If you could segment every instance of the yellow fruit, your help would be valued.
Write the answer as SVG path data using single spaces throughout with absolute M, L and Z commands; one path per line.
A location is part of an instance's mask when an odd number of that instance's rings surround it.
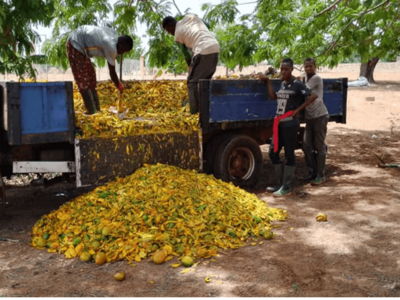
M 266 230 L 265 232 L 264 230 L 263 237 L 263 238 L 267 240 L 272 239 L 273 239 L 273 232 L 271 231 Z
M 184 266 L 188 267 L 192 266 L 194 262 L 192 257 L 188 256 L 184 256 L 181 261 Z
M 104 227 L 102 230 L 102 234 L 105 236 L 107 236 L 111 234 L 111 228 L 107 227 Z
M 193 260 L 217 255 L 220 249 L 234 249 L 250 244 L 254 236 L 271 238 L 273 233 L 264 234 L 271 226 L 270 221 L 284 221 L 288 216 L 286 210 L 270 207 L 254 195 L 227 183 L 217 180 L 213 176 L 196 172 L 191 166 L 185 164 L 186 169 L 160 164 L 145 165 L 131 175 L 111 181 L 93 191 L 78 197 L 63 205 L 59 209 L 44 216 L 36 223 L 32 230 L 33 239 L 31 245 L 38 248 L 46 243 L 49 251 L 63 254 L 69 257 L 80 257 L 83 251 L 91 254 L 91 260 L 95 260 L 96 253 L 101 251 L 96 262 L 104 263 L 123 260 L 133 263 L 153 258 L 159 247 L 165 252 L 158 252 L 154 259 L 155 263 L 165 262 L 177 255 L 181 257 L 188 255 L 192 257 L 183 260 L 188 266 L 195 265 Z M 129 146 L 130 153 L 152 153 L 146 151 L 151 149 L 152 143 L 144 143 L 133 146 L 117 137 L 114 142 L 123 149 Z M 174 134 L 163 139 L 163 133 L 154 127 L 154 135 L 159 138 L 158 144 L 177 146 Z M 108 115 L 109 130 L 114 130 L 114 126 L 122 126 L 118 119 Z M 177 156 L 181 151 L 190 150 L 181 154 L 182 159 L 193 154 L 192 149 L 179 149 Z M 91 124 L 101 121 L 98 114 L 90 117 Z M 145 225 L 143 219 L 144 214 L 152 222 L 152 226 Z M 47 231 L 50 235 L 47 240 L 42 239 Z M 253 215 L 260 218 L 258 224 Z M 136 161 L 140 157 L 131 157 Z M 169 132 L 174 133 L 175 127 Z M 192 158 L 197 163 L 197 157 Z M 121 135 L 126 136 L 124 130 Z M 103 102 L 108 100 L 102 97 Z M 106 105 L 104 112 L 108 111 Z
M 95 262 L 96 264 L 101 265 L 105 263 L 106 261 L 106 254 L 104 252 L 100 251 L 96 254 L 95 258 Z
M 91 255 L 86 251 L 84 252 L 82 252 L 80 256 L 80 260 L 85 262 L 90 260 L 91 259 Z
M 121 271 L 122 272 L 118 272 L 113 275 L 113 278 L 117 280 L 118 281 L 123 281 L 125 278 L 125 272 Z
M 327 220 L 327 215 L 322 213 L 319 213 L 316 218 L 317 221 L 322 222 L 326 222 Z
M 45 246 L 46 242 L 45 238 L 44 240 L 43 237 L 38 237 L 34 239 L 34 244 L 39 248 L 41 248 Z
M 91 246 L 93 250 L 97 250 L 100 246 L 100 242 L 98 240 L 94 240 L 93 242 L 92 240 Z
M 164 250 L 157 250 L 154 255 L 153 258 L 153 262 L 156 264 L 160 264 L 164 263 L 167 256 L 167 252 Z
M 206 249 L 202 248 L 203 249 L 199 249 L 199 251 L 197 253 L 197 257 L 201 258 L 202 257 L 207 256 L 208 252 Z

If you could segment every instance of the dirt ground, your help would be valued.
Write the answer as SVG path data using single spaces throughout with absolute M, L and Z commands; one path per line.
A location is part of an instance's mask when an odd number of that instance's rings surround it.
M 48 188 L 38 187 L 7 188 L 8 201 L 0 216 L 0 296 L 69 297 L 76 296 L 161 297 L 229 296 L 284 297 L 400 297 L 400 169 L 388 169 L 378 168 L 376 154 L 386 162 L 400 162 L 400 73 L 376 73 L 377 84 L 367 88 L 348 88 L 348 124 L 329 124 L 327 142 L 329 149 L 327 163 L 327 175 L 330 180 L 321 187 L 313 187 L 309 184 L 296 180 L 293 194 L 285 198 L 274 198 L 264 190 L 267 185 L 274 183 L 272 167 L 267 157 L 267 146 L 262 147 L 265 156 L 263 174 L 258 183 L 251 191 L 271 206 L 285 208 L 291 217 L 285 222 L 277 222 L 276 238 L 261 245 L 244 247 L 236 250 L 222 251 L 215 262 L 204 260 L 191 272 L 181 275 L 182 268 L 170 268 L 171 261 L 160 266 L 146 261 L 131 267 L 125 261 L 99 266 L 76 259 L 68 260 L 62 255 L 49 253 L 32 248 L 28 245 L 31 227 L 43 215 L 57 208 L 63 203 L 92 188 L 75 189 L 73 183 L 62 183 Z M 302 151 L 297 149 L 297 178 L 306 172 Z M 322 77 L 348 77 L 353 80 L 357 78 L 357 73 L 335 73 L 329 72 Z M 120 283 L 111 277 L 116 270 L 126 271 L 126 280 Z M 327 214 L 328 222 L 316 222 L 315 218 L 320 211 Z M 204 283 L 205 276 L 215 275 L 210 283 Z M 367 101 L 365 97 L 374 97 L 374 101 Z

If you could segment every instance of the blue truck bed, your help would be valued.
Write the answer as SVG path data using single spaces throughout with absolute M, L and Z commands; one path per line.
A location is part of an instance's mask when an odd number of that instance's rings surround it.
M 217 128 L 224 124 L 224 129 L 234 128 L 238 126 L 270 126 L 275 115 L 277 102 L 270 100 L 268 92 L 267 85 L 257 80 L 202 80 L 200 84 L 201 104 L 200 102 L 201 118 L 203 132 L 207 132 L 213 128 Z M 347 83 L 347 78 L 342 78 L 338 79 L 323 79 L 324 87 L 324 102 L 327 107 L 330 117 L 330 121 L 335 121 L 341 123 L 346 123 Z M 276 92 L 281 84 L 281 80 L 270 80 L 274 89 Z
M 73 143 L 75 134 L 73 98 L 73 91 L 72 82 L 40 82 L 36 83 L 10 82 L 0 82 L 0 102 L 3 106 L 2 114 L 0 117 L 0 124 L 6 132 L 9 145 L 20 145 L 44 143 L 68 142 Z

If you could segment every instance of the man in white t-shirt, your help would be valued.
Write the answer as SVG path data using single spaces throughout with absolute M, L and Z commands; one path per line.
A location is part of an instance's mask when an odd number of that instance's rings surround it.
M 304 62 L 304 68 L 306 73 L 304 79 L 305 84 L 318 96 L 314 102 L 305 109 L 306 127 L 303 139 L 303 151 L 305 155 L 306 162 L 309 169 L 309 175 L 302 179 L 307 180 L 312 180 L 311 185 L 320 185 L 326 181 L 325 172 L 325 167 L 327 148 L 325 141 L 327 130 L 327 124 L 329 119 L 329 115 L 326 107 L 323 101 L 323 82 L 321 77 L 315 73 L 316 65 L 314 58 L 307 58 Z
M 167 17 L 163 19 L 162 26 L 167 32 L 175 37 L 175 41 L 184 53 L 185 59 L 190 69 L 187 83 L 190 108 L 192 114 L 197 113 L 199 109 L 198 82 L 201 79 L 211 79 L 216 70 L 220 49 L 218 42 L 212 33 L 208 29 L 201 19 L 197 15 L 189 14 L 179 21 L 172 17 Z
M 115 60 L 118 54 L 122 54 L 130 51 L 133 47 L 133 39 L 127 35 L 118 37 L 117 33 L 114 29 L 106 27 L 101 27 L 89 25 L 84 25 L 71 32 L 68 38 L 66 46 L 67 48 L 67 55 L 70 62 L 71 69 L 75 80 L 83 99 L 88 114 L 93 114 L 100 110 L 100 104 L 96 89 L 96 76 L 94 68 L 90 58 L 93 57 L 102 57 L 106 58 L 108 65 L 111 79 L 122 95 L 124 89 L 122 85 L 119 81 L 115 69 Z

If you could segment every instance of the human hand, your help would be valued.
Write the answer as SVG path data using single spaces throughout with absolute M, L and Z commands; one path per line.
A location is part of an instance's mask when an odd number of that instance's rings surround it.
M 123 95 L 124 89 L 124 87 L 120 81 L 118 88 L 118 89 L 121 95 L 122 93 Z
M 254 77 L 257 79 L 263 81 L 267 83 L 268 83 L 270 79 L 269 77 L 262 74 L 259 74 Z

